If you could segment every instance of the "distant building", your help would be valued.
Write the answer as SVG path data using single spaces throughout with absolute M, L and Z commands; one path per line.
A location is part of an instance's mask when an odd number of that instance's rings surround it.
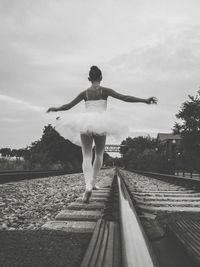
M 175 153 L 179 151 L 181 146 L 181 135 L 177 134 L 169 133 L 158 133 L 157 137 L 159 148 L 158 148 L 162 153 L 164 155 L 169 157 L 169 159 L 172 155 L 172 153 Z
M 158 145 L 158 150 L 159 154 L 162 159 L 163 167 L 163 172 L 174 174 L 176 168 L 180 169 L 182 162 L 183 151 L 181 141 L 181 135 L 177 134 L 169 133 L 158 133 L 157 137 Z
M 181 137 L 181 135 L 180 134 L 166 133 L 158 133 L 157 138 L 158 141 L 161 142 L 168 142 L 166 141 L 172 142 L 174 140 L 180 143 Z

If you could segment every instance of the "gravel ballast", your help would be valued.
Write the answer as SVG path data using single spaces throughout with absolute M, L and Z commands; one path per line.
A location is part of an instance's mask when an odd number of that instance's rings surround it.
M 87 248 L 91 235 L 89 234 L 72 234 L 59 231 L 35 230 L 24 230 L 4 231 L 0 230 L 0 266 L 9 267 L 68 267 L 79 267 L 84 254 Z
M 77 198 L 81 196 L 84 191 L 84 178 L 82 172 L 77 174 L 73 174 L 57 176 L 45 178 L 41 178 L 30 180 L 25 180 L 17 182 L 4 184 L 0 185 L 0 230 L 33 230 L 40 229 L 41 227 L 46 221 L 54 219 L 58 212 L 64 209 Z M 100 171 L 97 179 L 97 183 L 111 173 L 111 169 L 105 169 Z
M 79 267 L 90 240 L 92 234 L 68 233 L 61 231 L 44 230 L 40 227 L 49 220 L 54 220 L 56 215 L 62 210 L 66 209 L 68 205 L 76 200 L 76 198 L 80 197 L 84 191 L 84 179 L 83 174 L 71 174 L 52 177 L 29 180 L 25 180 L 17 182 L 4 184 L 0 185 L 0 266 L 9 267 L 47 267 L 53 267 L 57 266 L 62 267 Z M 112 175 L 112 170 L 108 169 L 100 170 L 96 183 L 102 186 L 102 181 L 106 181 L 108 176 Z

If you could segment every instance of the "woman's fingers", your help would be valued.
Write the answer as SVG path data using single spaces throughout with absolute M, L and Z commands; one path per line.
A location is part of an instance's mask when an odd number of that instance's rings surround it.
M 157 104 L 158 101 L 156 97 L 151 97 L 147 99 L 147 104 Z
M 151 103 L 156 104 L 157 104 L 158 101 L 156 97 L 152 97 L 151 99 Z
M 46 112 L 48 113 L 54 111 L 56 111 L 56 108 L 52 107 L 50 107 Z

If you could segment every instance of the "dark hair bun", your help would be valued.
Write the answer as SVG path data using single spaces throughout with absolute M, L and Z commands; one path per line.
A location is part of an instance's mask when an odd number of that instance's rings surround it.
M 89 80 L 92 81 L 101 81 L 102 77 L 102 73 L 100 69 L 96 66 L 92 66 L 90 69 L 89 76 Z
M 90 69 L 90 70 L 95 71 L 101 70 L 96 66 L 92 66 Z

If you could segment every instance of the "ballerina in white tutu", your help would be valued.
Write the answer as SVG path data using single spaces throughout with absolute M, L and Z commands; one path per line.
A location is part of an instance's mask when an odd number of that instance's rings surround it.
M 83 100 L 85 101 L 85 112 L 68 117 L 68 116 L 58 121 L 56 129 L 61 135 L 73 142 L 78 144 L 80 139 L 83 158 L 82 167 L 84 175 L 86 188 L 83 197 L 83 202 L 88 203 L 92 193 L 92 189 L 99 189 L 95 185 L 95 180 L 103 162 L 103 157 L 106 140 L 106 136 L 119 136 L 127 130 L 125 125 L 122 120 L 119 123 L 119 118 L 106 111 L 107 107 L 107 99 L 109 96 L 127 102 L 142 102 L 148 104 L 156 104 L 157 100 L 154 96 L 146 99 L 138 98 L 131 96 L 121 94 L 112 89 L 100 86 L 102 78 L 101 70 L 97 66 L 92 66 L 89 73 L 89 80 L 91 83 L 91 87 L 83 91 L 73 100 L 69 103 L 58 107 L 50 107 L 46 112 L 53 112 L 69 110 Z M 95 145 L 95 158 L 92 166 L 92 152 L 93 140 Z

